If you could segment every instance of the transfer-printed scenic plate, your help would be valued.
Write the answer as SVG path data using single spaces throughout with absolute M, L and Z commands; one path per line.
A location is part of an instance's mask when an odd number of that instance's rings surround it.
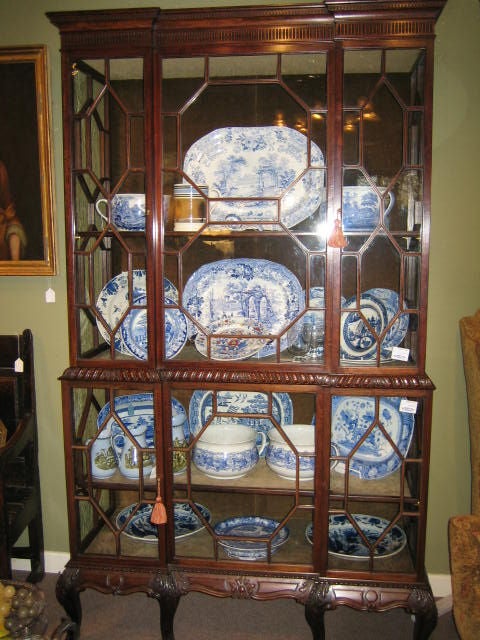
M 399 410 L 401 397 L 386 397 L 380 398 L 379 406 L 378 425 L 375 418 L 375 398 L 359 396 L 333 396 L 332 401 L 331 442 L 338 456 L 349 456 L 351 451 L 355 448 L 371 427 L 375 425 L 349 460 L 349 473 L 364 479 L 378 479 L 388 476 L 397 470 L 408 453 L 413 435 L 415 423 L 413 414 Z M 335 468 L 339 473 L 345 473 L 345 463 L 339 460 Z M 398 449 L 399 456 L 380 428 L 380 424 Z
M 210 327 L 214 326 L 216 331 L 224 324 L 240 321 L 261 326 L 264 335 L 280 336 L 291 321 L 295 319 L 304 308 L 304 293 L 299 281 L 294 274 L 281 264 L 263 259 L 236 258 L 217 261 L 203 265 L 191 275 L 185 285 L 183 293 L 183 307 L 199 324 L 189 323 L 189 336 L 191 337 L 199 331 L 210 332 Z M 261 357 L 275 353 L 276 349 L 275 340 L 263 346 L 259 343 L 257 353 Z M 281 348 L 286 348 L 287 344 L 286 336 L 281 336 Z

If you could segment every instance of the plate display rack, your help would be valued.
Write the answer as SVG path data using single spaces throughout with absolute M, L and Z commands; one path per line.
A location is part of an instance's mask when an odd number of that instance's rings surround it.
M 56 586 L 59 600 L 72 620 L 81 623 L 81 593 L 86 587 L 113 594 L 143 592 L 160 602 L 160 636 L 172 640 L 178 600 L 189 591 L 262 600 L 288 597 L 303 605 L 314 640 L 325 638 L 324 612 L 341 605 L 378 612 L 397 607 L 414 615 L 413 637 L 428 639 L 438 616 L 424 563 L 433 384 L 425 371 L 429 233 L 434 29 L 444 1 L 371 2 L 366 0 L 325 0 L 310 4 L 165 10 L 147 8 L 47 13 L 60 33 L 62 62 L 70 365 L 61 375 L 71 557 Z

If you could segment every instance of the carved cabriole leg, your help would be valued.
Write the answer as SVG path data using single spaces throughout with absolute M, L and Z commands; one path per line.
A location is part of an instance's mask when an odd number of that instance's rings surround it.
M 78 569 L 66 568 L 60 575 L 57 581 L 56 588 L 56 596 L 58 601 L 64 609 L 71 620 L 76 623 L 80 627 L 82 616 L 82 611 L 79 593 L 80 589 L 79 582 L 80 573 Z M 73 632 L 67 632 L 66 640 L 74 640 L 75 636 Z
M 324 615 L 326 610 L 330 608 L 331 604 L 330 584 L 326 581 L 317 580 L 319 581 L 313 581 L 308 598 L 305 603 L 305 618 L 311 629 L 313 640 L 325 640 L 325 635 Z
M 434 598 L 431 591 L 427 589 L 414 589 L 409 599 L 410 610 L 415 616 L 414 634 L 413 636 L 414 640 L 427 640 L 433 632 L 437 624 L 438 618 L 438 613 Z
M 188 592 L 186 586 L 183 582 L 177 580 L 173 574 L 158 573 L 151 581 L 149 585 L 150 589 L 148 595 L 154 598 L 158 601 L 160 609 L 160 622 L 161 636 L 162 640 L 175 640 L 174 635 L 174 618 L 181 596 Z

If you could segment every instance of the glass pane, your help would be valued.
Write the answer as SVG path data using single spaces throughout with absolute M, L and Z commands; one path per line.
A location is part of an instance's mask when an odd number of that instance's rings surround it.
M 218 78 L 257 78 L 276 77 L 277 55 L 265 56 L 259 55 L 257 56 L 243 56 L 211 57 L 209 60 L 209 75 L 211 79 Z

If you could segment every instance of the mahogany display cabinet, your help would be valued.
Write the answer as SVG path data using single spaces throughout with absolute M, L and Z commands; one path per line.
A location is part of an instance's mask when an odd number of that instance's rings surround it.
M 117 594 L 143 592 L 159 601 L 161 638 L 174 638 L 174 615 L 181 596 L 189 592 L 263 600 L 291 598 L 303 605 L 314 639 L 324 638 L 324 612 L 342 605 L 375 612 L 399 607 L 414 615 L 414 638 L 429 638 L 438 618 L 424 563 L 433 384 L 425 371 L 429 232 L 434 28 L 444 0 L 401 1 L 326 0 L 311 4 L 184 10 L 136 9 L 48 13 L 60 31 L 62 59 L 70 365 L 62 377 L 71 559 L 58 580 L 58 599 L 74 621 L 81 622 L 80 592 L 87 588 Z

